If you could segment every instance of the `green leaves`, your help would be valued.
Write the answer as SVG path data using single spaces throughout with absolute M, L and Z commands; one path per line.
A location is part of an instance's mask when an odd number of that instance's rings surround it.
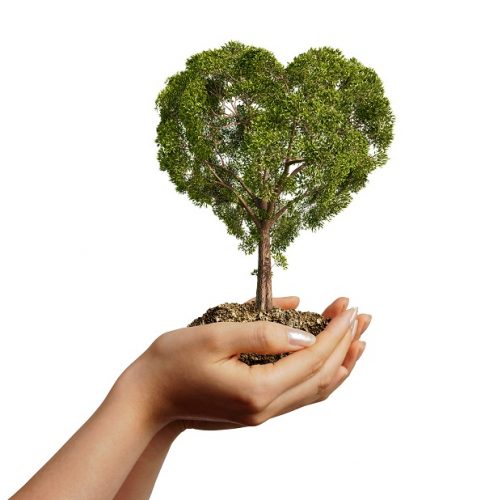
M 352 194 L 365 187 L 369 173 L 387 161 L 387 150 L 393 138 L 394 117 L 379 78 L 373 69 L 364 66 L 354 58 L 346 59 L 340 50 L 328 47 L 311 49 L 297 56 L 285 69 L 268 50 L 230 41 L 221 48 L 198 53 L 188 59 L 185 70 L 170 77 L 155 102 L 160 116 L 156 139 L 160 169 L 166 171 L 179 192 L 186 193 L 196 205 L 211 205 L 215 214 L 225 223 L 229 232 L 240 240 L 240 249 L 247 253 L 255 252 L 259 241 L 261 224 L 269 220 L 271 227 L 271 249 L 276 265 L 287 266 L 283 253 L 302 229 L 317 229 L 351 202 Z

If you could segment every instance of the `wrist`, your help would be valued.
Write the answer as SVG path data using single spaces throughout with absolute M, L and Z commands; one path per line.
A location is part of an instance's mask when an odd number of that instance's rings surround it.
M 167 436 L 172 440 L 173 440 L 186 430 L 186 428 L 182 420 L 175 420 L 165 425 L 159 432 L 159 434 L 163 433 Z
M 141 425 L 154 436 L 160 431 L 168 426 L 168 432 L 175 433 L 180 429 L 180 433 L 184 430 L 183 423 L 176 425 L 176 419 L 171 416 L 169 405 L 164 396 L 163 384 L 154 376 L 153 361 L 149 351 L 146 351 L 129 366 L 124 371 L 117 380 L 113 388 L 113 392 L 126 401 L 126 406 L 129 407 Z

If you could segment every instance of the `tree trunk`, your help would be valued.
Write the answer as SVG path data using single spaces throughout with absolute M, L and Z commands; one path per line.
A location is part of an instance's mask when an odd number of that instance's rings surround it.
M 256 303 L 256 308 L 260 311 L 268 311 L 272 309 L 272 280 L 271 261 L 270 238 L 270 225 L 265 223 L 261 229 L 258 253 L 258 269 L 257 280 Z

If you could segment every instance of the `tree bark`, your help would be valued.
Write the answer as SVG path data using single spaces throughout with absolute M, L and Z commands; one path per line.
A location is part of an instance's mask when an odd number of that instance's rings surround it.
M 266 312 L 272 309 L 272 281 L 271 260 L 270 237 L 270 224 L 264 222 L 261 229 L 258 253 L 258 269 L 257 280 L 256 303 L 257 310 Z

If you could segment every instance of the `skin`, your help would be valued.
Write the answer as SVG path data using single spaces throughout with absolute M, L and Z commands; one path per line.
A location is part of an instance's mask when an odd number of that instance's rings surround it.
M 322 315 L 333 318 L 324 335 L 320 335 L 311 347 L 293 346 L 287 342 L 288 327 L 267 321 L 247 323 L 219 323 L 170 331 L 162 335 L 122 373 L 101 405 L 89 419 L 45 465 L 11 499 L 49 498 L 54 499 L 140 499 L 149 498 L 160 469 L 175 438 L 186 429 L 217 430 L 259 425 L 269 419 L 306 405 L 325 400 L 349 376 L 365 346 L 360 337 L 370 323 L 371 315 L 358 314 L 355 338 L 351 338 L 347 312 L 348 298 L 341 297 L 327 307 Z M 240 352 L 278 353 L 289 352 L 294 353 L 274 364 L 248 366 L 237 359 Z M 276 298 L 274 304 L 283 308 L 297 308 L 299 301 L 297 297 Z

